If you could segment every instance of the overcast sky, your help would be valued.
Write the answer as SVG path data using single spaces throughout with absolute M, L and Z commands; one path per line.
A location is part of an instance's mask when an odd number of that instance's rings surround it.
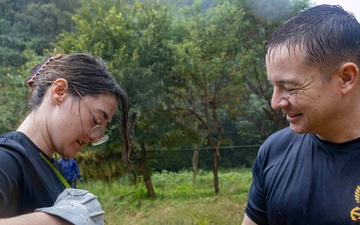
M 346 11 L 349 11 L 353 13 L 359 22 L 360 20 L 360 1 L 358 0 L 313 0 L 311 1 L 317 5 L 320 4 L 324 4 L 339 5 L 343 7 Z

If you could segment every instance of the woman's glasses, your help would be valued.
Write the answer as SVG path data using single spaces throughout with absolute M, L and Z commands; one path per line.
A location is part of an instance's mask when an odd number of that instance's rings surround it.
M 91 139 L 91 140 L 98 138 L 98 141 L 94 142 L 92 141 L 92 145 L 95 146 L 105 143 L 109 138 L 109 136 L 105 134 L 105 133 L 107 129 L 104 125 L 100 125 L 100 121 L 93 113 L 91 109 L 87 103 L 83 98 L 81 94 L 74 88 L 75 92 L 76 91 L 80 98 L 85 104 L 89 110 L 94 119 L 94 121 L 98 124 L 89 130 L 88 135 Z
M 93 115 L 93 116 L 96 120 L 97 121 L 97 125 L 92 128 L 88 133 L 88 135 L 91 139 L 98 138 L 99 138 L 97 142 L 93 142 L 92 140 L 92 145 L 95 146 L 99 145 L 108 141 L 109 137 L 108 135 L 105 135 L 106 130 L 107 130 L 105 126 L 101 125 L 100 126 L 100 121 L 97 117 Z M 90 109 L 89 107 L 87 103 L 84 101 L 88 108 Z M 91 110 L 90 110 L 91 114 L 92 114 Z

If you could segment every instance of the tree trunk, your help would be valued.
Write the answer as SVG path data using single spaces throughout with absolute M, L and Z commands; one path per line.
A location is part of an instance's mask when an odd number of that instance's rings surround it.
M 139 142 L 141 147 L 141 151 L 139 163 L 140 170 L 143 175 L 143 177 L 147 192 L 148 196 L 152 199 L 156 199 L 156 195 L 152 184 L 151 178 L 148 167 L 147 167 L 146 148 L 144 142 L 140 141 Z
M 215 148 L 213 152 L 213 163 L 214 169 L 213 167 L 214 177 L 214 186 L 215 194 L 218 194 L 219 192 L 219 188 L 218 171 L 218 149 Z
M 222 138 L 222 125 L 220 121 L 217 116 L 217 106 L 216 101 L 212 101 L 211 100 L 210 105 L 212 112 L 212 120 L 214 121 L 216 133 L 217 133 L 216 139 L 212 138 L 210 132 L 210 144 L 211 142 L 214 148 L 213 155 L 213 161 L 214 179 L 214 186 L 215 194 L 217 194 L 221 191 L 219 189 L 218 170 L 218 160 L 220 156 L 220 154 L 219 149 Z
M 196 180 L 198 168 L 198 164 L 199 152 L 200 152 L 199 148 L 197 144 L 195 144 L 194 147 L 194 152 L 192 160 L 193 172 L 193 186 L 197 185 L 196 184 Z

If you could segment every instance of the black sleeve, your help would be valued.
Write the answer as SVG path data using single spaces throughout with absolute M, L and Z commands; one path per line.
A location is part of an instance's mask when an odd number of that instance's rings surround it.
M 20 190 L 23 181 L 22 166 L 24 165 L 24 161 L 23 156 L 19 154 L 4 147 L 0 147 L 0 218 L 9 217 L 11 213 L 19 210 L 20 204 L 19 200 L 21 195 L 22 190 Z

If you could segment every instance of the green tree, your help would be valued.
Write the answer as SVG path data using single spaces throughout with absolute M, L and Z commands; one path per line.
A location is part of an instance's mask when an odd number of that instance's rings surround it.
M 161 113 L 162 101 L 161 89 L 163 85 L 162 78 L 170 71 L 172 64 L 171 50 L 166 47 L 171 21 L 170 16 L 165 6 L 158 4 L 145 4 L 137 3 L 130 5 L 123 2 L 103 1 L 90 1 L 83 1 L 83 6 L 73 18 L 76 25 L 75 33 L 66 32 L 59 36 L 56 46 L 60 49 L 69 52 L 75 51 L 90 52 L 105 59 L 117 80 L 125 87 L 130 97 L 133 111 L 136 118 L 134 137 L 135 151 L 132 157 L 135 162 L 139 162 L 139 166 L 148 187 L 148 196 L 155 197 L 150 184 L 149 170 L 144 165 L 149 150 L 162 148 L 173 135 L 162 135 L 167 132 L 175 132 L 168 118 Z
M 0 119 L 0 133 L 5 133 L 10 132 L 16 130 L 22 121 L 27 115 L 28 110 L 27 101 L 27 93 L 28 88 L 24 80 L 24 75 L 30 76 L 30 70 L 35 63 L 41 61 L 42 59 L 36 56 L 34 52 L 30 50 L 26 50 L 24 53 L 24 57 L 28 62 L 16 70 L 8 67 L 9 71 L 3 70 L 4 75 L 3 73 L 0 77 L 0 114 L 2 115 Z
M 38 55 L 42 55 L 45 48 L 49 48 L 57 35 L 64 30 L 70 31 L 72 27 L 71 15 L 74 9 L 78 7 L 78 1 L 76 0 L 51 1 L 47 0 L 0 0 L 0 54 L 0 66 L 4 67 L 9 66 L 18 67 L 24 64 L 28 57 L 23 56 L 23 51 L 26 49 L 31 49 Z
M 43 56 L 43 49 L 49 47 L 51 43 L 62 30 L 70 30 L 72 26 L 70 15 L 73 10 L 77 5 L 77 1 L 67 0 L 63 1 L 27 0 L 0 0 L 0 85 L 1 89 L 0 100 L 1 104 L 0 108 L 0 112 L 2 116 L 0 120 L 0 132 L 4 133 L 15 130 L 19 124 L 26 115 L 27 111 L 26 94 L 27 96 L 27 88 L 24 82 L 25 78 L 30 75 L 30 70 L 34 64 L 42 62 Z M 36 56 L 41 54 L 41 58 Z
M 285 13 L 283 17 L 278 17 L 271 20 L 267 18 L 259 18 L 254 10 L 254 1 L 216 1 L 214 6 L 205 12 L 201 10 L 201 2 L 196 2 L 192 8 L 184 8 L 182 20 L 178 21 L 182 34 L 179 42 L 175 42 L 170 45 L 176 53 L 174 57 L 175 61 L 175 66 L 165 81 L 165 85 L 169 97 L 166 102 L 169 108 L 175 109 L 187 121 L 189 116 L 196 119 L 206 134 L 206 144 L 214 148 L 213 155 L 214 183 L 215 194 L 219 192 L 218 177 L 218 170 L 219 148 L 224 141 L 224 129 L 223 124 L 233 118 L 240 118 L 253 124 L 251 128 L 255 128 L 261 123 L 258 129 L 263 132 L 264 136 L 269 134 L 269 129 L 274 130 L 274 123 L 278 125 L 278 129 L 284 126 L 283 119 L 280 112 L 273 111 L 270 106 L 271 88 L 267 81 L 263 59 L 265 54 L 263 50 L 266 38 L 280 22 L 302 9 L 307 1 L 263 1 L 264 5 L 270 5 L 275 2 L 283 4 Z M 272 7 L 266 13 L 277 14 L 273 11 L 277 7 Z M 248 128 L 250 123 L 241 123 Z
M 239 104 L 237 96 L 241 90 L 240 85 L 236 81 L 236 73 L 237 69 L 234 65 L 234 59 L 240 50 L 241 45 L 241 41 L 238 33 L 242 33 L 246 26 L 238 26 L 243 21 L 244 11 L 239 11 L 230 3 L 226 2 L 209 9 L 205 14 L 198 10 L 196 6 L 185 13 L 192 16 L 185 20 L 180 22 L 184 28 L 185 34 L 184 38 L 181 43 L 176 43 L 172 45 L 176 54 L 176 63 L 169 77 L 166 81 L 167 90 L 171 97 L 167 99 L 167 104 L 174 105 L 174 108 L 183 112 L 182 115 L 188 117 L 192 117 L 196 119 L 206 134 L 206 143 L 214 149 L 213 154 L 214 186 L 215 193 L 219 193 L 218 174 L 218 168 L 219 148 L 223 139 L 223 129 L 222 124 L 227 115 L 229 105 Z

